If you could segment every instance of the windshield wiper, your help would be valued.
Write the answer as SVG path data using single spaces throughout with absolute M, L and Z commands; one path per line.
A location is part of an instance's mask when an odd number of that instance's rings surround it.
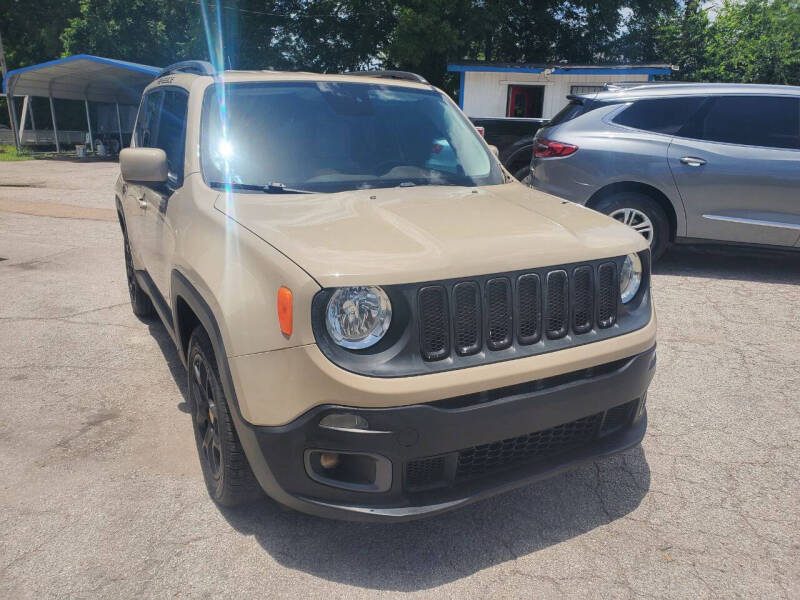
M 292 194 L 312 194 L 317 192 L 287 187 L 283 183 L 274 182 L 264 185 L 248 184 L 233 182 L 225 182 L 211 181 L 208 185 L 213 188 L 219 188 L 223 189 L 228 188 L 238 190 L 258 191 L 270 194 L 279 194 L 283 193 Z

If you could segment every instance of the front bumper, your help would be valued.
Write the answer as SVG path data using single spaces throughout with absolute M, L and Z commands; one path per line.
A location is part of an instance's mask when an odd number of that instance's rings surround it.
M 646 428 L 645 397 L 656 366 L 655 346 L 642 353 L 602 365 L 536 381 L 437 402 L 389 408 L 368 408 L 320 405 L 283 426 L 257 426 L 241 421 L 236 424 L 251 465 L 264 490 L 274 499 L 297 510 L 321 516 L 351 520 L 406 520 L 436 514 L 555 474 L 578 464 L 628 449 L 641 441 Z M 334 487 L 310 478 L 305 468 L 308 450 L 349 451 L 382 457 L 391 461 L 391 480 L 385 491 L 372 492 Z M 357 414 L 369 422 L 369 430 L 333 430 L 319 427 L 320 418 L 332 412 Z

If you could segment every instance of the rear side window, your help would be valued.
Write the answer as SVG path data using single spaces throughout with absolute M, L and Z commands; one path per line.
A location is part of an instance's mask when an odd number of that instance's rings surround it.
M 680 136 L 709 141 L 754 146 L 793 149 L 800 149 L 800 99 L 787 97 L 752 96 L 724 96 L 716 97 L 693 118 L 680 133 Z
M 625 126 L 652 132 L 672 135 L 676 134 L 700 107 L 706 99 L 705 97 L 693 96 L 694 97 L 649 99 L 636 101 L 613 119 L 614 123 Z
M 584 102 L 581 100 L 573 99 L 547 123 L 547 127 L 552 126 L 574 119 L 584 113 L 585 109 Z

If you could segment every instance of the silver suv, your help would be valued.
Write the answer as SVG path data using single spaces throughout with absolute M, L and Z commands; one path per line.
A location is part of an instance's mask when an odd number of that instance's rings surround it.
M 729 84 L 672 84 L 615 85 L 590 96 L 569 96 L 570 103 L 536 134 L 530 183 L 536 188 L 601 211 L 637 229 L 650 243 L 654 260 L 660 256 L 671 241 L 704 240 L 800 248 L 800 87 Z

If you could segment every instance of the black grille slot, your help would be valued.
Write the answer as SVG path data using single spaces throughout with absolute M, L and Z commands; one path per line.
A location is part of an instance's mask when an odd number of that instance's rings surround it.
M 607 328 L 613 326 L 617 318 L 617 301 L 619 294 L 617 280 L 616 265 L 611 262 L 600 264 L 598 271 L 597 300 L 598 324 L 600 328 Z
M 478 285 L 474 282 L 462 282 L 455 285 L 453 290 L 454 316 L 454 342 L 456 353 L 462 356 L 477 353 L 481 347 L 481 338 L 482 320 L 480 291 Z
M 409 462 L 406 469 L 406 484 L 408 488 L 422 488 L 432 486 L 443 481 L 445 473 L 445 456 L 432 457 L 425 458 Z
M 546 301 L 544 317 L 545 329 L 548 338 L 553 339 L 558 339 L 563 337 L 567 334 L 568 317 L 569 313 L 568 302 L 569 297 L 568 290 L 568 282 L 567 273 L 562 270 L 548 272 L 546 283 Z
M 593 273 L 592 268 L 588 266 L 582 266 L 577 268 L 573 271 L 572 284 L 572 298 L 573 314 L 572 325 L 573 331 L 577 334 L 581 334 L 586 333 L 592 329 L 593 324 L 594 312 L 593 308 L 594 304 Z
M 512 341 L 512 310 L 510 281 L 506 278 L 496 278 L 489 280 L 486 284 L 487 316 L 487 345 L 490 350 L 500 350 L 509 347 Z
M 429 286 L 421 289 L 418 297 L 420 321 L 420 333 L 421 351 L 424 359 L 429 361 L 440 360 L 448 356 L 450 352 L 449 315 L 446 291 L 442 286 Z
M 519 277 L 517 282 L 518 294 L 518 339 L 521 344 L 532 344 L 538 342 L 541 338 L 541 289 L 540 279 L 537 274 L 527 274 Z
M 498 471 L 528 461 L 546 458 L 565 451 L 591 442 L 595 437 L 603 415 L 599 413 L 548 429 L 496 442 L 465 449 L 459 452 L 456 479 L 467 479 Z

